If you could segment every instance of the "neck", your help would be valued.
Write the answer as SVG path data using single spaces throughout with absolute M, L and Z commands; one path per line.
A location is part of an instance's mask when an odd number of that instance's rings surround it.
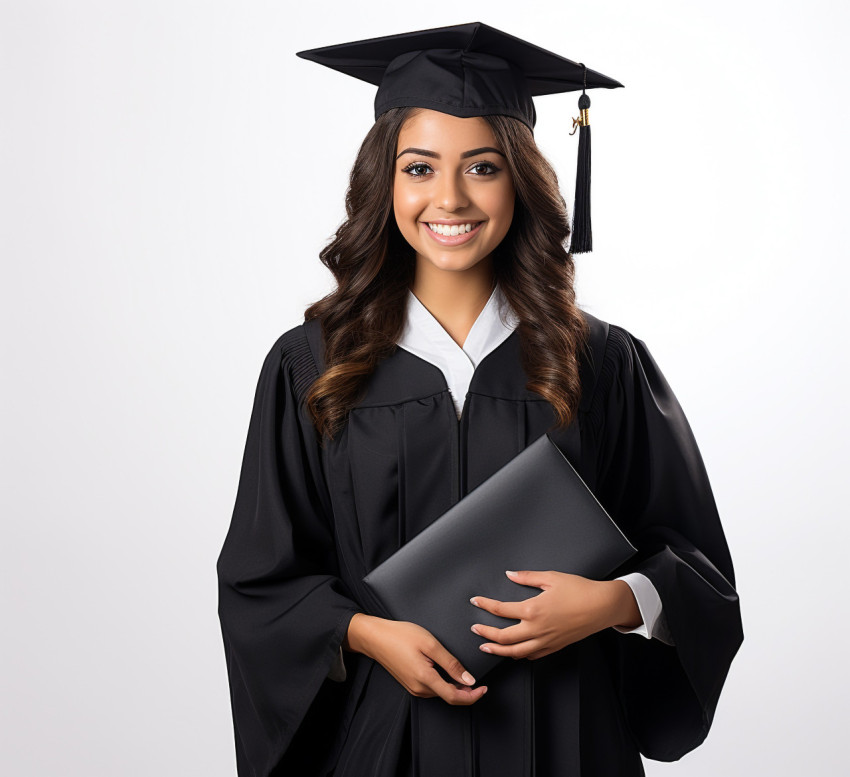
M 437 320 L 456 342 L 462 347 L 473 324 L 483 309 L 493 292 L 496 282 L 490 262 L 481 261 L 473 267 L 463 271 L 452 271 L 440 270 L 428 262 L 418 262 L 414 280 L 410 290 Z

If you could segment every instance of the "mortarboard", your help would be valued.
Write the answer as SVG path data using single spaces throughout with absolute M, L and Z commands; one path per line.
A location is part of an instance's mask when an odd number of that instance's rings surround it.
M 367 39 L 295 52 L 299 56 L 378 86 L 374 105 L 375 119 L 390 108 L 408 106 L 429 108 L 460 117 L 502 114 L 522 120 L 533 132 L 537 114 L 531 97 L 549 94 L 582 90 L 579 100 L 580 116 L 573 120 L 573 135 L 577 125 L 580 130 L 571 252 L 580 253 L 592 250 L 592 235 L 590 214 L 590 134 L 588 89 L 623 87 L 619 82 L 559 55 L 480 22 L 473 22 Z

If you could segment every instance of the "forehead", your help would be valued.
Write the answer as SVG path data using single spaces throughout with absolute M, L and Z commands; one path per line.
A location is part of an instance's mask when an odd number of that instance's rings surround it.
M 459 152 L 473 147 L 486 145 L 499 147 L 492 129 L 483 117 L 472 117 L 464 118 L 429 109 L 420 109 L 407 118 L 399 131 L 397 150 L 413 145 L 442 153 Z

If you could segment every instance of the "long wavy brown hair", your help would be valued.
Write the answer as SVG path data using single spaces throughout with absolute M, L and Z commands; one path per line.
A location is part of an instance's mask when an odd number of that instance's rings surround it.
M 346 218 L 319 257 L 336 279 L 336 289 L 304 310 L 305 320 L 319 317 L 325 348 L 326 369 L 309 390 L 304 402 L 318 432 L 332 438 L 345 423 L 349 410 L 358 403 L 362 386 L 379 361 L 393 354 L 405 323 L 407 294 L 414 278 L 415 252 L 399 231 L 393 212 L 393 182 L 398 135 L 405 120 L 419 108 L 393 108 L 379 116 L 362 143 L 351 171 L 345 199 Z M 579 374 L 580 351 L 587 346 L 589 327 L 575 303 L 573 258 L 566 248 L 570 234 L 569 217 L 555 171 L 539 149 L 529 128 L 522 122 L 506 115 L 484 115 L 506 157 L 516 191 L 514 215 L 508 233 L 493 253 L 494 278 L 517 315 L 523 367 L 528 377 L 526 388 L 544 397 L 554 407 L 557 426 L 566 426 L 573 421 L 582 395 Z

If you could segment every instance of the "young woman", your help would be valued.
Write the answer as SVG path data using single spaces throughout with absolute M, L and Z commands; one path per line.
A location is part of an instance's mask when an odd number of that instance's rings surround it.
M 644 343 L 625 329 L 583 312 L 575 302 L 568 216 L 555 173 L 539 151 L 528 123 L 502 112 L 463 116 L 414 103 L 382 109 L 357 154 L 346 199 L 347 219 L 320 257 L 338 281 L 334 292 L 307 308 L 304 322 L 284 332 L 270 350 L 260 373 L 232 522 L 218 561 L 220 616 L 229 673 L 238 774 L 356 777 L 528 777 L 644 774 L 640 756 L 675 761 L 704 741 L 731 661 L 743 638 L 733 567 L 702 459 L 682 409 Z M 546 431 L 639 552 L 611 580 L 595 580 L 549 570 L 517 570 L 513 581 L 541 591 L 523 602 L 497 601 L 482 590 L 470 604 L 469 622 L 485 650 L 508 657 L 479 685 L 435 637 L 417 624 L 384 618 L 361 580 L 366 574 Z M 520 622 L 502 629 L 481 625 L 476 607 Z

